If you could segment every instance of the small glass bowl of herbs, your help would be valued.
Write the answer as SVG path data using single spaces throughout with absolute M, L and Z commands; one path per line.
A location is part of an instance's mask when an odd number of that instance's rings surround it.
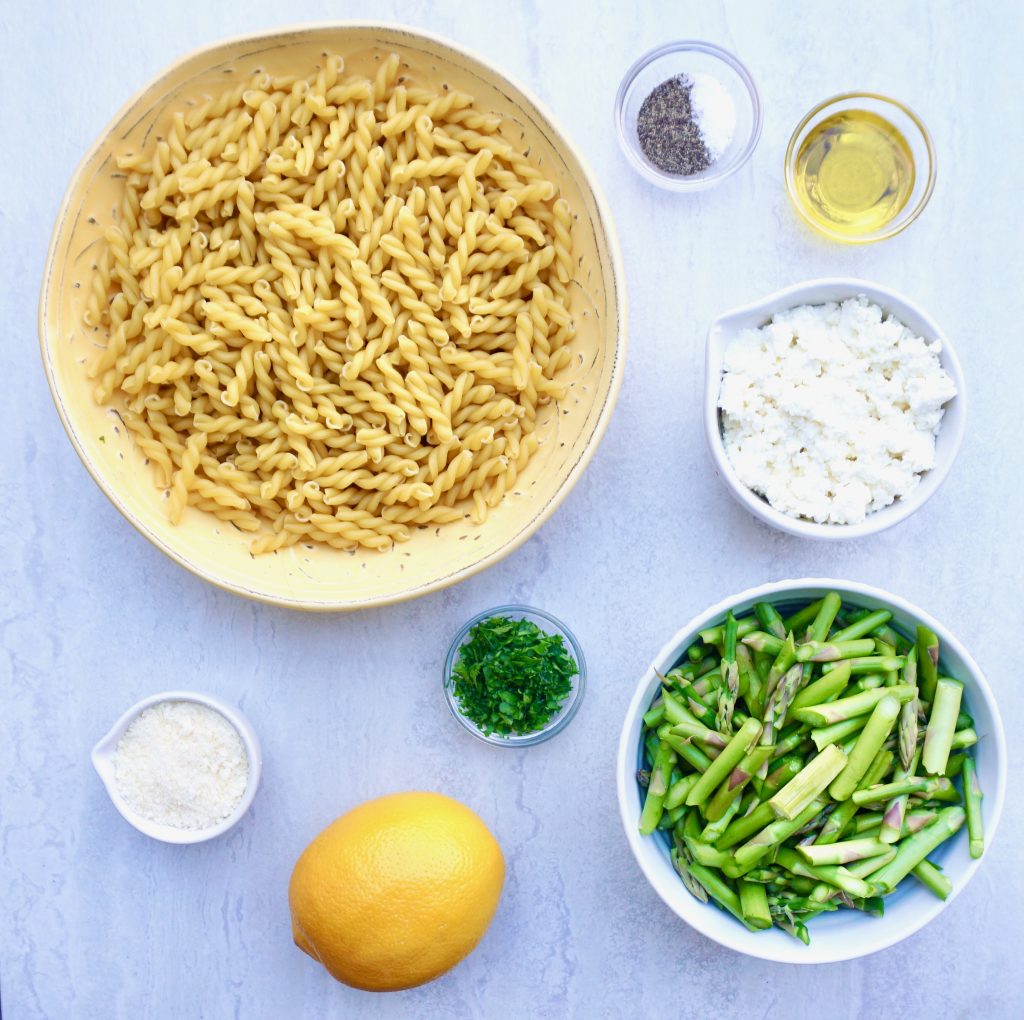
M 494 746 L 528 747 L 550 738 L 567 726 L 580 704 L 585 686 L 586 668 L 583 653 L 575 637 L 565 624 L 543 610 L 521 605 L 506 605 L 485 611 L 468 621 L 455 636 L 447 655 L 443 677 L 445 696 L 453 715 L 471 733 Z

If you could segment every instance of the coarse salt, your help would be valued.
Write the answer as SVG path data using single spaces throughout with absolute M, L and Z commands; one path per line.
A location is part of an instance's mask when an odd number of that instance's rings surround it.
M 701 73 L 694 73 L 689 76 L 692 82 L 690 100 L 704 142 L 712 161 L 718 160 L 733 140 L 736 126 L 736 111 L 734 102 L 725 87 L 713 76 Z
M 129 725 L 117 744 L 115 759 L 115 784 L 119 794 L 135 812 L 152 821 L 178 829 L 197 830 L 209 828 L 228 818 L 238 805 L 246 789 L 249 773 L 248 757 L 238 731 L 222 714 L 204 705 L 188 701 L 165 701 L 147 708 Z

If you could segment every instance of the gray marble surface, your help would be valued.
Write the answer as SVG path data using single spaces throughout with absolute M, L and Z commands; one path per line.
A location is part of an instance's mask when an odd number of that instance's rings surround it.
M 181 0 L 173 5 L 10 0 L 1 6 L 0 114 L 9 154 L 0 166 L 0 318 L 5 332 L 0 703 L 0 985 L 3 1018 L 563 1017 L 760 1016 L 1010 1017 L 1024 1015 L 1020 962 L 1024 815 L 1012 792 L 998 839 L 970 888 L 928 929 L 876 958 L 800 970 L 737 957 L 688 928 L 659 902 L 638 873 L 620 830 L 613 785 L 615 741 L 636 678 L 674 628 L 711 602 L 760 581 L 812 574 L 869 580 L 923 604 L 956 629 L 990 676 L 1011 734 L 1024 726 L 1019 650 L 1021 558 L 1020 164 L 1024 158 L 1018 72 L 1024 23 L 1017 3 L 613 3 L 298 2 Z M 544 530 L 501 564 L 453 589 L 404 605 L 348 616 L 313 617 L 248 603 L 204 584 L 162 556 L 129 527 L 86 475 L 60 428 L 37 359 L 35 309 L 44 252 L 62 191 L 80 156 L 124 99 L 176 56 L 207 41 L 293 20 L 373 16 L 429 27 L 489 56 L 540 93 L 567 126 L 603 183 L 621 234 L 631 302 L 631 349 L 618 412 L 589 471 Z M 883 535 L 846 545 L 815 545 L 767 530 L 734 504 L 709 469 L 698 419 L 703 333 L 714 314 L 800 279 L 849 272 L 890 284 L 923 302 L 956 340 L 971 391 L 970 423 L 959 461 L 945 487 L 914 519 Z M 375 997 L 340 987 L 291 945 L 285 889 L 294 858 L 318 828 L 357 802 L 392 789 L 437 787 L 471 804 L 490 823 L 508 854 L 508 883 L 494 924 L 475 954 L 441 981 L 408 993 Z M 250 815 L 227 839 L 180 849 L 145 840 L 116 815 L 88 761 L 89 747 L 132 700 L 178 684 L 208 690 L 242 706 L 264 739 L 266 780 Z M 892 92 L 920 111 L 934 132 L 940 165 L 937 191 L 924 217 L 904 235 L 878 246 L 841 248 L 814 237 L 794 218 L 781 184 L 782 155 L 791 126 L 819 98 L 854 87 Z M 614 93 L 624 69 L 646 49 L 676 37 L 707 37 L 737 52 L 752 68 L 767 107 L 763 140 L 747 170 L 707 194 L 683 198 L 651 189 L 623 161 L 610 124 Z M 545 746 L 515 754 L 485 747 L 454 725 L 439 691 L 441 661 L 451 632 L 475 611 L 509 600 L 532 602 L 566 618 L 591 660 L 591 688 L 572 728 Z

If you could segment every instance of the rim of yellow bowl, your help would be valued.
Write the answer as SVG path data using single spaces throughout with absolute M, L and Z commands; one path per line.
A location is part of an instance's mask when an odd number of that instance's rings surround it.
M 790 136 L 784 159 L 784 166 L 786 190 L 794 206 L 802 218 L 818 233 L 846 244 L 869 244 L 890 238 L 900 233 L 916 220 L 927 205 L 934 190 L 937 171 L 936 166 L 936 155 L 931 135 L 923 121 L 909 106 L 885 94 L 867 91 L 851 91 L 834 95 L 818 103 L 800 120 Z M 825 110 L 834 105 L 856 99 L 872 100 L 896 108 L 910 120 L 919 132 L 927 153 L 927 178 L 924 190 L 917 202 L 909 211 L 894 218 L 886 228 L 871 234 L 860 237 L 844 234 L 831 230 L 809 216 L 804 206 L 797 196 L 794 177 L 794 165 L 798 140 L 809 123 Z

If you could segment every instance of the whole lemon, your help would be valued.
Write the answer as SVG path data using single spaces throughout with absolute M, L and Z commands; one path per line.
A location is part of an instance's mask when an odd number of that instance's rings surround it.
M 328 826 L 307 846 L 294 867 L 289 888 L 293 936 L 298 947 L 322 964 L 339 981 L 364 990 L 383 991 L 405 989 L 428 982 L 452 968 L 476 946 L 494 917 L 504 879 L 504 859 L 499 845 L 482 820 L 468 807 L 444 795 L 427 792 L 407 792 L 381 797 L 358 806 Z

